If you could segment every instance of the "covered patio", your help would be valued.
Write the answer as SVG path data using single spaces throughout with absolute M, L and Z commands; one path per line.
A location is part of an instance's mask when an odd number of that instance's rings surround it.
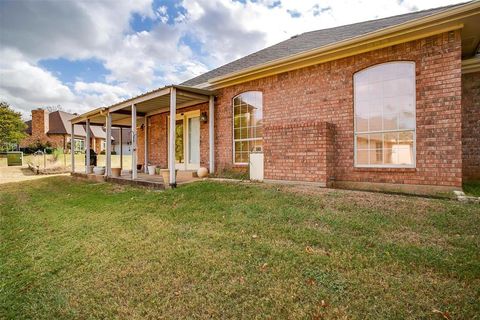
M 202 113 L 202 121 L 208 123 L 208 172 L 213 173 L 215 169 L 214 158 L 214 100 L 215 92 L 207 90 L 175 85 L 170 85 L 138 96 L 107 107 L 101 107 L 73 118 L 71 122 L 72 129 L 71 133 L 73 138 L 75 131 L 74 125 L 85 125 L 87 133 L 86 146 L 86 158 L 90 159 L 90 137 L 88 136 L 90 125 L 102 125 L 106 130 L 106 136 L 111 137 L 111 128 L 131 128 L 132 139 L 132 155 L 131 168 L 124 168 L 122 158 L 122 151 L 120 151 L 120 166 L 122 175 L 115 179 L 143 180 L 147 179 L 158 181 L 164 181 L 160 176 L 147 176 L 148 171 L 150 148 L 155 138 L 161 137 L 152 137 L 148 134 L 154 130 L 148 130 L 151 123 L 150 118 L 160 114 L 168 114 L 167 139 L 168 145 L 167 165 L 169 172 L 169 187 L 176 187 L 177 183 L 176 171 L 176 153 L 178 149 L 176 145 L 176 135 L 178 110 L 192 107 L 203 104 L 208 104 L 208 111 Z M 111 139 L 106 139 L 106 149 L 105 178 L 112 178 L 112 163 L 111 159 L 112 149 Z M 89 162 L 85 164 L 84 174 L 88 175 L 93 172 Z M 72 152 L 72 173 L 76 173 L 74 152 Z M 142 145 L 139 145 L 139 127 L 142 131 Z M 143 158 L 143 163 L 138 163 L 138 157 Z M 185 180 L 185 175 L 179 174 L 180 179 Z M 138 171 L 137 164 L 141 165 L 141 172 Z M 199 147 L 194 152 L 199 153 Z M 141 148 L 143 154 L 138 153 Z M 197 118 L 200 119 L 200 113 Z M 200 138 L 196 137 L 195 141 Z

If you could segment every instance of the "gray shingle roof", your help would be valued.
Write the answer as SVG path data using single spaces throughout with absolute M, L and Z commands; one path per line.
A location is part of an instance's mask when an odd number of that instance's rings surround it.
M 379 19 L 326 29 L 308 32 L 299 35 L 234 61 L 184 82 L 180 85 L 195 86 L 206 82 L 212 78 L 227 75 L 227 74 L 289 56 L 346 40 L 369 33 L 397 25 L 426 16 L 432 15 L 451 8 L 465 4 L 463 3 L 421 11 Z

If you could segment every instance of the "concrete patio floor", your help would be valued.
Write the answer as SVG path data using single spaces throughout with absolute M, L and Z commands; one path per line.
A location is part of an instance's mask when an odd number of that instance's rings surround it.
M 132 185 L 146 187 L 154 189 L 165 189 L 165 186 L 162 175 L 150 175 L 143 173 L 137 173 L 137 179 L 133 180 L 131 178 L 131 174 L 123 171 L 121 177 L 106 177 L 98 175 L 91 174 L 87 174 L 83 172 L 74 172 L 72 176 L 81 178 L 85 178 L 91 180 L 104 181 L 121 184 L 128 185 Z M 177 185 L 181 185 L 197 181 L 202 179 L 193 176 L 193 171 L 177 171 Z

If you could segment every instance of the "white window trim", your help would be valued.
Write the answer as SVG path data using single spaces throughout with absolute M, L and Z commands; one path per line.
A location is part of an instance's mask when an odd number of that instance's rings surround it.
M 413 64 L 415 72 L 416 68 L 415 62 L 411 61 L 404 61 L 401 60 L 397 61 L 393 61 L 384 63 L 376 64 L 367 68 L 354 73 L 353 78 L 353 94 L 354 106 L 353 110 L 354 126 L 354 168 L 386 168 L 409 169 L 416 169 L 416 130 L 417 126 L 416 111 L 416 92 L 416 73 L 414 73 L 413 90 L 413 102 L 414 106 L 413 115 L 415 120 L 415 124 L 414 129 L 397 129 L 393 130 L 371 131 L 367 131 L 357 132 L 356 127 L 356 116 L 355 109 L 357 104 L 355 92 L 355 74 L 382 65 L 396 63 L 408 63 Z M 392 132 L 413 132 L 413 165 L 396 164 L 357 164 L 357 135 L 362 134 L 389 133 Z M 382 146 L 382 153 L 384 149 L 384 144 Z M 382 145 L 385 142 L 382 139 Z M 383 111 L 382 113 L 382 120 L 383 118 Z
M 235 159 L 235 142 L 237 141 L 241 142 L 242 141 L 254 141 L 263 140 L 263 136 L 262 138 L 253 138 L 235 139 L 234 135 L 235 133 L 235 125 L 234 120 L 235 122 L 234 107 L 234 101 L 235 99 L 243 94 L 250 92 L 257 92 L 261 93 L 262 97 L 262 116 L 263 114 L 263 109 L 264 105 L 263 100 L 263 92 L 258 90 L 252 90 L 248 91 L 242 92 L 238 94 L 231 99 L 232 121 L 232 159 L 233 165 L 238 166 L 248 166 L 250 162 L 236 162 Z M 263 119 L 262 117 L 262 121 L 263 123 Z M 263 124 L 262 127 L 263 129 Z M 244 127 L 239 127 L 242 128 Z

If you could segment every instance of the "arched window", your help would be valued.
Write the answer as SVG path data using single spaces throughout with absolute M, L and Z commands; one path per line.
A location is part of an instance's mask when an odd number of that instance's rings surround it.
M 262 143 L 263 133 L 263 101 L 262 92 L 256 91 L 251 91 L 240 94 L 233 99 L 233 134 L 234 140 L 233 151 L 234 164 L 248 164 L 249 158 L 249 153 L 252 151 L 262 151 L 263 147 Z
M 411 62 L 392 62 L 374 66 L 361 71 L 354 75 L 354 108 L 355 118 L 354 122 L 355 132 L 355 166 L 360 167 L 415 167 L 415 130 L 416 126 L 415 109 L 416 101 L 415 96 L 416 92 L 415 79 L 415 64 Z

